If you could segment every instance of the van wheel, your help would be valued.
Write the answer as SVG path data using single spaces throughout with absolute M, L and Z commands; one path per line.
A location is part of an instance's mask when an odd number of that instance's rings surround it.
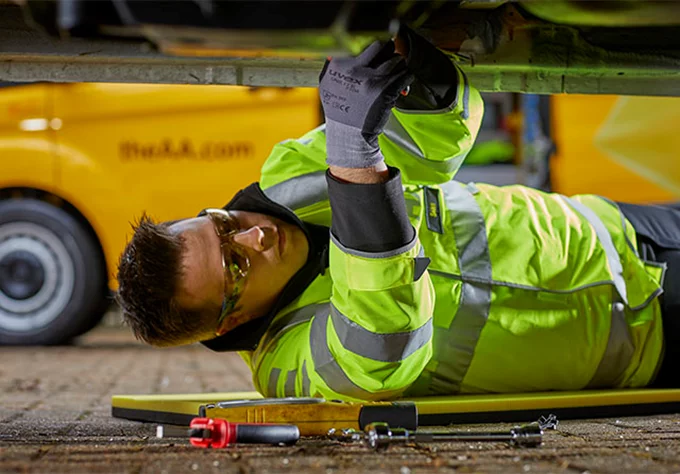
M 99 303 L 91 313 L 91 317 L 87 325 L 82 327 L 75 336 L 79 336 L 88 332 L 96 327 L 101 321 L 114 304 L 113 297 L 109 293 L 108 288 L 104 288 L 102 292 L 105 296 L 101 299 Z
M 92 324 L 92 318 L 101 318 L 98 309 L 104 296 L 105 280 L 104 263 L 95 243 L 75 218 L 62 209 L 36 199 L 0 200 L 0 344 L 11 345 L 48 345 L 66 343 Z

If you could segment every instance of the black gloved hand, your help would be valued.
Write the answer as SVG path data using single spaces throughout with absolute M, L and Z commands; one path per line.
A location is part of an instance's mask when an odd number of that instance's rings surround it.
M 378 135 L 382 132 L 390 112 L 401 93 L 412 81 L 412 74 L 407 70 L 405 61 L 401 56 L 395 53 L 393 41 L 382 44 L 376 41 L 357 57 L 332 59 L 326 63 L 320 75 L 319 90 L 326 121 L 327 164 L 336 166 L 350 168 L 366 168 L 378 164 L 383 158 L 378 145 Z
M 404 25 L 399 30 L 398 37 L 405 43 L 408 52 L 406 59 L 407 68 L 416 76 L 408 96 L 400 97 L 396 105 L 400 108 L 425 110 L 430 109 L 441 109 L 449 106 L 455 101 L 458 84 L 458 77 L 457 70 L 450 57 L 416 32 Z

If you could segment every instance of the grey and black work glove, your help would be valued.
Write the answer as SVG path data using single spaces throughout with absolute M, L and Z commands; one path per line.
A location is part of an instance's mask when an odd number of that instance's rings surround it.
M 407 70 L 405 60 L 395 52 L 394 43 L 390 41 L 386 43 L 374 42 L 357 57 L 345 58 L 335 58 L 327 61 L 320 75 L 319 90 L 326 121 L 327 164 L 347 168 L 365 168 L 374 166 L 383 160 L 378 144 L 378 136 L 382 131 L 400 94 L 412 82 L 412 74 Z

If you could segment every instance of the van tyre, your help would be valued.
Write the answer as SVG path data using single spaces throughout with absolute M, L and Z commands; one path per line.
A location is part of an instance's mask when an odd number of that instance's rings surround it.
M 108 311 L 115 305 L 113 296 L 109 294 L 108 287 L 102 290 L 102 295 L 99 305 L 91 312 L 92 316 L 87 324 L 81 328 L 75 336 L 76 337 L 86 333 L 93 329 L 100 323 Z
M 106 288 L 104 263 L 96 242 L 77 220 L 63 209 L 36 199 L 0 200 L 0 345 L 49 345 L 66 343 L 98 322 L 103 315 L 101 310 Z

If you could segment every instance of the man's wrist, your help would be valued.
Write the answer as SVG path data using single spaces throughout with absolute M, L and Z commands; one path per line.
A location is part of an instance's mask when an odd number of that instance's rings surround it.
M 348 183 L 365 184 L 385 183 L 390 177 L 389 169 L 383 161 L 381 161 L 377 164 L 367 168 L 348 168 L 336 166 L 329 166 L 329 170 L 332 176 L 342 182 Z

